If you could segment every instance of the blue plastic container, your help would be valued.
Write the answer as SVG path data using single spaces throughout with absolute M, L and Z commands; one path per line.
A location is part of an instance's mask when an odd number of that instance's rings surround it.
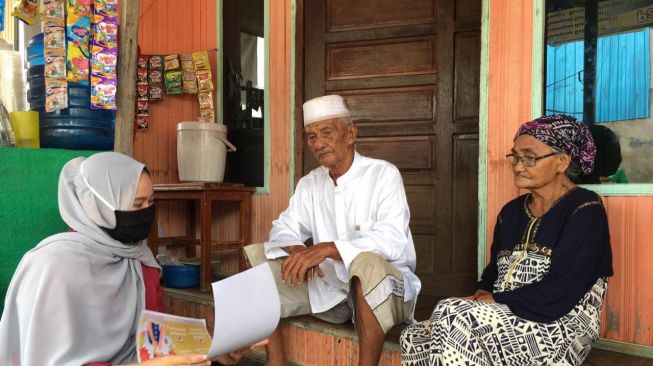
M 114 141 L 115 115 L 113 111 L 107 110 L 96 110 L 90 108 L 90 87 L 74 83 L 68 83 L 68 108 L 52 112 L 45 112 L 45 87 L 43 49 L 43 33 L 31 38 L 27 48 L 27 61 L 28 65 L 27 78 L 29 85 L 27 97 L 31 110 L 39 112 L 40 135 L 40 147 L 47 148 L 78 149 L 85 150 L 113 150 Z
M 28 44 L 26 52 L 27 63 L 29 68 L 40 65 L 44 65 L 44 59 L 43 36 L 43 32 L 33 37 Z
M 187 288 L 198 287 L 200 282 L 200 265 L 189 265 L 183 264 L 181 265 L 162 265 L 162 277 L 164 286 L 174 288 Z

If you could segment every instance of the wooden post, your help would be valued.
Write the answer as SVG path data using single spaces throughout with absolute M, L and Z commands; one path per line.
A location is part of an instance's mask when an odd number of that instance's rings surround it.
M 135 102 L 135 87 L 137 60 L 138 32 L 138 27 L 140 7 L 140 0 L 121 1 L 119 44 L 118 75 L 117 107 L 116 118 L 114 150 L 121 153 L 131 156 L 133 155 L 133 126 Z

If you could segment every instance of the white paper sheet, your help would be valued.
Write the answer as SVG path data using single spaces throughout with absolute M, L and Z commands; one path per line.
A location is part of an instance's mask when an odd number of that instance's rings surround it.
M 214 300 L 215 316 L 214 334 L 209 353 L 209 359 L 256 343 L 271 335 L 278 325 L 280 317 L 280 302 L 276 285 L 271 269 L 266 262 L 253 268 L 212 284 Z

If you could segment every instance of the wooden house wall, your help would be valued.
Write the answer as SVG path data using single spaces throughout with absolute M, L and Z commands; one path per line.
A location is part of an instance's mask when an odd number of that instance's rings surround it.
M 252 236 L 254 243 L 266 240 L 272 222 L 287 205 L 290 191 L 290 24 L 290 1 L 270 1 L 269 74 L 270 115 L 266 122 L 270 124 L 271 156 L 269 194 L 257 194 L 253 197 Z M 222 87 L 222 77 L 217 75 L 216 60 L 218 41 L 217 2 L 206 0 L 142 0 L 139 27 L 139 44 L 142 54 L 177 54 L 205 50 L 215 50 L 209 52 L 215 86 Z M 135 132 L 134 156 L 148 165 L 153 173 L 155 183 L 178 183 L 176 126 L 178 122 L 196 120 L 199 108 L 196 96 L 190 95 L 166 96 L 162 102 L 150 103 L 150 121 L 148 130 Z M 183 233 L 185 226 L 186 203 L 166 202 L 159 206 L 161 220 L 166 236 Z M 215 208 L 218 214 L 213 224 L 219 239 L 235 238 L 239 230 L 234 207 L 220 206 Z M 224 258 L 225 262 L 221 267 L 221 271 L 232 272 L 237 269 L 237 254 L 232 252 Z

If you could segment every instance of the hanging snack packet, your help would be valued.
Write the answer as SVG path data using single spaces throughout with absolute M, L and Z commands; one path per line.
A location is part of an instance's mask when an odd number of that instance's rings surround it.
M 144 83 L 140 82 L 138 83 L 137 84 L 137 98 L 143 98 L 147 99 L 149 96 L 149 88 L 147 83 Z
M 43 6 L 42 21 L 43 25 L 48 26 L 55 26 L 64 27 L 65 25 L 64 21 L 65 7 L 64 0 L 43 0 Z
M 118 29 L 117 18 L 104 18 L 93 24 L 93 36 L 94 44 L 97 45 L 109 48 L 116 48 L 118 41 Z M 100 18 L 94 17 L 94 20 Z
M 181 71 L 170 71 L 165 73 L 165 81 L 166 93 L 170 95 L 181 94 L 183 93 L 182 86 L 182 75 Z
M 181 63 L 181 67 L 182 71 L 187 72 L 191 71 L 194 72 L 195 72 L 194 64 L 192 60 L 183 60 L 182 58 Z
M 152 83 L 148 85 L 149 91 L 149 100 L 152 101 L 158 101 L 163 100 L 163 87 L 161 83 Z
M 118 17 L 118 0 L 94 0 L 93 5 L 94 3 L 94 8 L 96 13 L 108 17 Z
M 166 71 L 179 70 L 180 68 L 180 63 L 178 55 L 167 55 L 169 56 L 165 56 L 164 63 L 164 70 Z
M 35 24 L 37 16 L 39 0 L 20 0 L 14 9 L 11 15 L 17 18 L 25 23 L 29 25 Z
M 117 74 L 118 50 L 117 48 L 111 48 L 107 49 L 102 47 L 97 46 L 93 46 L 92 63 L 92 67 L 91 71 L 94 76 L 100 76 L 111 77 L 115 78 Z
M 192 57 L 194 62 L 195 70 L 198 71 L 209 71 L 210 73 L 210 64 L 208 55 L 207 51 L 203 51 L 199 52 L 196 52 L 192 53 Z
M 46 76 L 45 81 L 46 89 L 46 93 L 45 108 L 46 112 L 52 112 L 56 110 L 64 109 L 68 107 L 68 100 L 67 83 L 65 80 L 48 78 Z
M 199 71 L 196 73 L 198 84 L 198 88 L 200 92 L 205 91 L 212 91 L 213 89 L 213 84 L 211 79 L 211 75 L 210 71 Z
M 162 56 L 158 55 L 152 55 L 154 56 L 149 56 L 149 64 L 148 66 L 150 70 L 155 69 L 162 70 L 163 68 L 163 60 Z
M 154 69 L 155 70 L 150 70 L 148 75 L 149 79 L 148 79 L 150 83 L 161 83 L 163 80 L 162 72 L 163 71 Z
M 137 70 L 137 82 L 140 83 L 147 83 L 148 79 L 148 69 L 146 68 L 138 67 Z
M 117 83 L 115 78 L 107 78 L 92 76 L 91 79 L 91 108 L 96 109 L 105 109 L 116 110 L 116 101 Z
M 215 122 L 215 114 L 213 109 L 200 109 L 200 120 L 204 120 L 208 122 Z
M 49 56 L 45 58 L 44 72 L 45 78 L 60 79 L 65 80 L 66 76 L 66 61 L 64 57 L 60 56 Z
M 146 68 L 148 67 L 149 57 L 150 56 L 144 55 L 139 55 L 138 58 L 137 64 L 138 68 Z
M 182 72 L 182 88 L 184 93 L 193 94 L 197 94 L 199 91 L 196 78 L 195 72 L 184 72 L 186 71 Z
M 148 106 L 149 102 L 147 98 L 140 98 L 138 99 L 137 100 L 137 114 L 140 115 L 149 115 L 148 108 Z
M 200 109 L 213 109 L 213 100 L 212 93 L 210 92 L 203 92 L 198 94 L 198 98 Z
M 140 130 L 147 130 L 148 128 L 149 119 L 148 115 L 138 115 L 136 116 L 136 120 L 137 128 Z
M 66 44 L 65 37 L 65 30 L 63 27 L 55 26 L 45 26 L 44 31 L 44 56 L 65 56 L 65 48 Z
M 86 0 L 66 0 L 67 17 L 66 20 L 66 37 L 67 47 L 66 51 L 67 67 L 67 80 L 85 85 L 89 85 L 90 65 L 90 57 L 91 19 L 90 21 L 91 12 L 90 1 Z

